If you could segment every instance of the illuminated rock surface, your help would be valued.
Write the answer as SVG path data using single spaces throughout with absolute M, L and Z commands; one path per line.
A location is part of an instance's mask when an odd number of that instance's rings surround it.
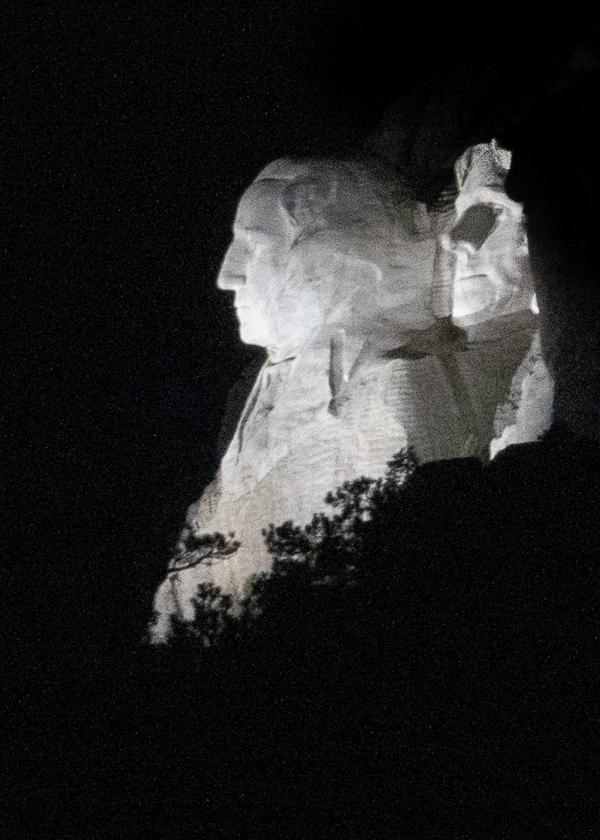
M 521 230 L 519 206 L 490 210 L 491 197 L 499 205 L 500 183 L 482 183 L 482 168 L 462 163 L 470 204 L 464 200 L 456 224 L 442 241 L 440 236 L 453 214 L 429 214 L 424 206 L 407 198 L 390 172 L 371 163 L 324 161 L 277 161 L 264 169 L 239 202 L 233 240 L 219 273 L 218 287 L 233 292 L 242 341 L 266 347 L 268 357 L 247 400 L 216 477 L 189 511 L 181 540 L 192 534 L 234 531 L 241 544 L 236 553 L 172 573 L 157 592 L 155 639 L 168 634 L 169 616 L 192 617 L 190 600 L 200 582 L 213 582 L 227 591 L 240 593 L 248 577 L 271 566 L 260 531 L 271 522 L 305 522 L 322 506 L 326 493 L 349 478 L 381 475 L 391 455 L 410 444 L 421 462 L 487 452 L 494 430 L 494 417 L 531 342 L 535 319 L 528 309 L 532 291 L 522 281 L 526 249 L 508 260 L 504 253 Z M 475 229 L 480 240 L 475 248 L 468 242 Z
M 535 441 L 550 428 L 552 420 L 552 411 L 554 391 L 554 384 L 542 357 L 540 344 L 539 333 L 536 333 L 529 352 L 515 374 L 508 399 L 497 411 L 495 424 L 496 428 L 496 438 L 491 442 L 490 453 L 493 457 L 508 445 Z
M 506 196 L 504 184 L 510 164 L 510 153 L 492 144 L 479 144 L 470 149 L 460 158 L 455 167 L 458 193 L 455 203 L 456 218 L 452 226 L 442 237 L 444 246 L 455 255 L 452 313 L 454 322 L 463 327 L 488 322 L 496 318 L 530 311 L 534 291 L 529 261 L 528 248 L 521 206 Z
M 442 236 L 445 247 L 455 255 L 452 313 L 454 323 L 465 328 L 471 342 L 477 342 L 476 332 L 482 330 L 481 337 L 495 329 L 506 330 L 505 324 L 518 324 L 530 309 L 538 310 L 533 298 L 533 285 L 521 205 L 506 197 L 504 182 L 510 163 L 510 154 L 492 144 L 481 144 L 468 150 L 460 159 L 455 167 L 459 192 L 456 202 L 456 219 L 451 229 Z M 554 388 L 552 379 L 542 358 L 539 336 L 536 332 L 529 350 L 516 371 L 505 401 L 499 405 L 495 422 L 495 437 L 489 446 L 492 457 L 511 443 L 533 442 L 551 426 Z

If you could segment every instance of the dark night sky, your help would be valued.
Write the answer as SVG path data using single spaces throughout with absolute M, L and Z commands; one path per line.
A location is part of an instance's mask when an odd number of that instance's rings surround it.
M 431 65 L 458 62 L 456 44 L 466 47 L 482 22 L 436 18 L 425 8 L 410 20 L 373 4 L 329 0 L 282 3 L 186 2 L 137 4 L 103 0 L 90 6 L 67 2 L 22 4 L 7 22 L 9 73 L 2 114 L 5 227 L 10 283 L 7 300 L 9 348 L 2 384 L 7 393 L 5 421 L 15 435 L 8 442 L 9 578 L 27 598 L 9 597 L 19 630 L 83 663 L 111 646 L 117 636 L 136 636 L 186 509 L 216 468 L 215 445 L 227 391 L 253 353 L 239 344 L 228 296 L 213 288 L 238 197 L 262 165 L 279 155 L 336 153 L 360 145 L 392 95 L 409 88 Z M 483 29 L 488 40 L 499 37 L 495 30 Z

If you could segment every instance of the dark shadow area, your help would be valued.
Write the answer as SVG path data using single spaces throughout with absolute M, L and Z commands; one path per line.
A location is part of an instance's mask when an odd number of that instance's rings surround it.
M 233 313 L 214 283 L 237 197 L 263 164 L 280 155 L 337 153 L 362 146 L 388 104 L 398 101 L 407 124 L 394 159 L 414 193 L 433 202 L 448 184 L 453 160 L 470 143 L 496 135 L 514 152 L 511 194 L 524 203 L 534 250 L 551 241 L 564 266 L 550 285 L 549 310 L 560 327 L 564 354 L 584 328 L 597 325 L 598 144 L 591 117 L 598 103 L 597 68 L 564 92 L 557 80 L 577 42 L 597 43 L 593 21 L 573 10 L 545 27 L 514 20 L 487 29 L 480 21 L 436 20 L 424 8 L 410 30 L 402 14 L 379 7 L 307 2 L 287 11 L 262 2 L 252 14 L 221 3 L 126 11 L 115 1 L 84 9 L 66 2 L 8 11 L 10 70 L 4 100 L 4 254 L 12 283 L 3 302 L 8 346 L 1 381 L 6 398 L 0 433 L 6 452 L 2 498 L 7 514 L 3 552 L 7 669 L 1 686 L 6 697 L 8 814 L 13 834 L 48 838 L 143 837 L 587 837 L 597 832 L 597 761 L 590 747 L 597 739 L 598 449 L 557 426 L 544 441 L 509 450 L 486 468 L 473 461 L 433 464 L 418 470 L 400 507 L 390 507 L 367 549 L 366 578 L 350 591 L 294 585 L 270 594 L 273 607 L 261 632 L 200 655 L 196 645 L 158 652 L 139 647 L 151 599 L 186 507 L 217 468 L 217 437 L 228 391 L 254 355 L 238 343 Z M 591 342 L 588 381 L 592 382 L 599 351 Z
M 485 837 L 589 836 L 597 826 L 597 761 L 590 747 L 597 735 L 599 551 L 596 511 L 600 498 L 600 451 L 555 428 L 539 443 L 511 447 L 486 467 L 474 459 L 431 463 L 417 469 L 399 491 L 380 493 L 368 525 L 355 523 L 340 544 L 329 539 L 312 565 L 291 556 L 289 534 L 279 538 L 274 575 L 255 585 L 252 617 L 229 627 L 206 649 L 199 637 L 184 633 L 167 649 L 139 648 L 91 676 L 62 709 L 36 702 L 18 721 L 44 733 L 31 755 L 20 755 L 15 780 L 26 770 L 25 810 L 52 837 L 122 836 L 183 837 L 188 832 L 226 837 L 268 836 Z

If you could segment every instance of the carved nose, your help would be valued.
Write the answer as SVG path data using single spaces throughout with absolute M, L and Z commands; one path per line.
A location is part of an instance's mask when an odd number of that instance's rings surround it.
M 225 255 L 217 280 L 217 285 L 219 289 L 233 291 L 245 285 L 246 279 L 245 268 L 242 249 L 234 243 L 232 243 Z

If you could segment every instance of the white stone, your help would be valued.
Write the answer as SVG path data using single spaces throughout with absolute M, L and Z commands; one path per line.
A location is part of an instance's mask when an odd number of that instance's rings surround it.
M 503 330 L 503 323 L 517 322 L 528 310 L 537 315 L 538 309 L 533 285 L 524 220 L 521 206 L 506 196 L 504 184 L 510 163 L 510 154 L 493 143 L 478 145 L 466 151 L 455 167 L 459 192 L 455 203 L 456 218 L 452 227 L 442 237 L 443 245 L 455 255 L 452 320 L 466 329 L 470 343 L 476 340 L 476 332 L 482 328 L 489 331 L 496 324 Z M 554 387 L 552 378 L 542 358 L 537 331 L 526 356 L 516 370 L 505 399 L 498 407 L 495 423 L 495 436 L 490 443 L 491 458 L 510 444 L 534 441 L 549 428 L 552 421 Z
M 541 354 L 539 332 L 536 333 L 529 352 L 515 374 L 508 399 L 498 410 L 496 417 L 496 437 L 491 441 L 490 454 L 492 458 L 509 445 L 536 441 L 551 426 L 554 392 L 554 383 Z
M 354 161 L 282 161 L 268 165 L 242 197 L 234 224 L 234 236 L 218 277 L 219 288 L 232 291 L 242 340 L 265 347 L 269 356 L 254 385 L 217 475 L 196 504 L 190 507 L 182 539 L 190 533 L 234 532 L 241 544 L 236 553 L 171 574 L 156 594 L 154 639 L 168 636 L 170 614 L 192 617 L 191 598 L 200 582 L 211 582 L 240 595 L 247 577 L 271 567 L 260 529 L 290 519 L 302 524 L 322 507 L 325 494 L 349 478 L 382 475 L 389 458 L 402 447 L 413 446 L 420 461 L 485 453 L 494 433 L 494 416 L 531 341 L 535 318 L 522 304 L 526 296 L 513 276 L 518 260 L 509 272 L 490 244 L 484 256 L 490 279 L 483 294 L 458 280 L 461 311 L 455 313 L 465 332 L 451 325 L 452 292 L 458 236 L 440 242 L 440 231 L 447 226 L 447 216 L 429 214 L 424 206 L 406 197 L 392 173 L 380 166 Z
M 456 217 L 452 226 L 442 237 L 443 245 L 455 255 L 452 316 L 455 324 L 465 327 L 488 322 L 496 318 L 534 310 L 534 292 L 522 207 L 506 195 L 504 184 L 510 164 L 510 153 L 493 143 L 476 145 L 467 150 L 455 166 L 458 191 L 455 206 Z

